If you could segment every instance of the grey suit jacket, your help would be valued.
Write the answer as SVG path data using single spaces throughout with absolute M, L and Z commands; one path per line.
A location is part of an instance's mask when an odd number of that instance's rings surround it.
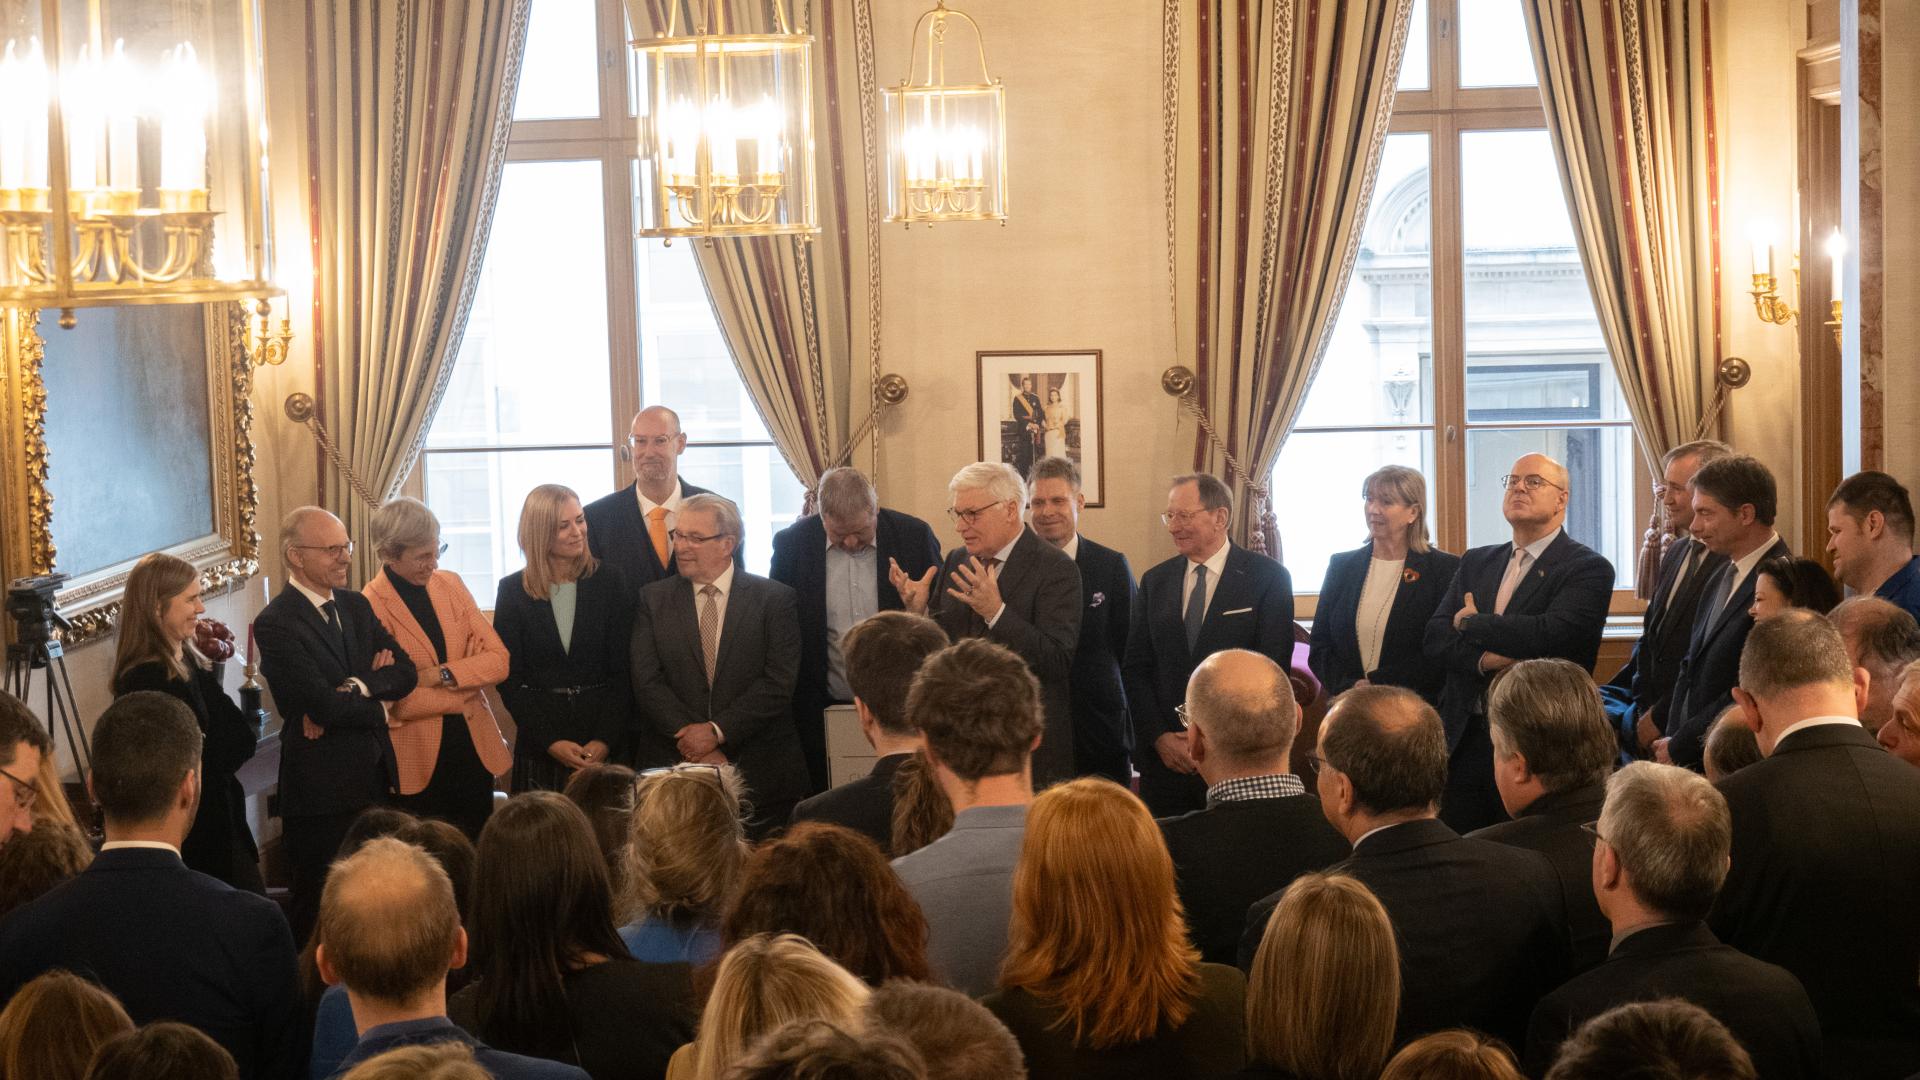
M 763 804 L 804 797 L 808 791 L 808 775 L 790 709 L 798 672 L 801 645 L 794 592 L 786 586 L 736 569 L 724 613 L 714 684 L 707 686 L 692 582 L 678 575 L 654 582 L 641 589 L 634 619 L 631 674 L 641 729 L 635 753 L 637 768 L 671 765 L 680 760 L 674 733 L 690 723 L 713 722 L 725 736 L 720 749 L 740 771 L 754 800 Z
M 1024 837 L 1027 806 L 972 807 L 959 813 L 950 832 L 926 847 L 893 861 L 894 870 L 921 906 L 928 923 L 928 957 L 935 977 L 975 999 L 996 989 L 998 973 L 1006 949 L 1011 910 L 1012 878 Z

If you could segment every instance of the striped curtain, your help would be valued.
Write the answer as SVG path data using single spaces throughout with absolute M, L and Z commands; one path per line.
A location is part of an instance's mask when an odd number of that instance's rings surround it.
M 1710 434 L 1718 412 L 1712 393 L 1721 354 L 1720 178 L 1716 138 L 1716 48 L 1711 25 L 1720 0 L 1524 0 L 1546 115 L 1596 311 L 1643 453 L 1657 471 L 1661 456 L 1675 445 Z M 1664 528 L 1651 528 L 1640 562 L 1642 592 L 1652 588 Z
M 307 0 L 307 153 L 313 266 L 317 404 L 344 460 L 375 501 L 392 497 L 419 454 L 428 425 L 448 381 L 479 274 L 504 161 L 530 0 Z M 321 500 L 338 510 L 358 548 L 357 566 L 362 578 L 377 568 L 367 530 L 372 508 L 323 460 L 320 467 Z
M 808 489 L 807 508 L 811 513 L 814 487 L 873 403 L 872 391 L 879 378 L 879 189 L 877 142 L 880 136 L 870 0 L 778 0 L 795 20 L 794 30 L 814 35 L 814 120 L 820 234 L 809 241 L 789 236 L 691 241 L 718 324 L 747 390 L 788 465 Z M 626 0 L 636 39 L 667 29 L 670 0 Z M 679 0 L 678 33 L 694 24 L 687 0 Z M 763 5 L 736 4 L 735 13 L 762 13 Z
M 1384 140 L 1411 7 L 1409 0 L 1163 0 L 1163 119 L 1168 150 L 1169 273 L 1179 353 L 1195 373 L 1194 396 L 1211 422 L 1195 435 L 1194 468 L 1234 476 L 1242 505 L 1250 507 L 1234 527 L 1249 547 L 1280 557 L 1267 476 L 1307 393 L 1349 279 Z

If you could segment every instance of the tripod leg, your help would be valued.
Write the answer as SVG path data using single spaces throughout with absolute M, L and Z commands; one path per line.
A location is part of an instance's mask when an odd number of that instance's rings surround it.
M 65 695 L 63 706 L 63 721 L 71 724 L 69 737 L 74 748 L 76 765 L 80 771 L 83 782 L 91 770 L 91 751 L 81 719 L 63 655 L 51 659 L 48 669 L 48 684 L 50 693 L 53 686 L 54 669 L 57 665 L 59 679 Z

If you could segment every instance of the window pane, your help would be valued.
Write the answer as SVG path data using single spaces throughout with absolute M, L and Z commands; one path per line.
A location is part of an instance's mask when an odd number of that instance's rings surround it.
M 742 447 L 689 447 L 680 460 L 680 474 L 687 482 L 711 490 L 734 501 L 742 514 L 745 528 L 745 558 L 747 570 L 764 576 L 770 567 L 772 535 L 800 517 L 805 492 L 775 447 L 765 445 Z
M 594 117 L 599 114 L 598 57 L 595 0 L 532 0 L 513 119 L 518 120 Z
M 1430 85 L 1429 67 L 1428 0 L 1415 0 L 1410 18 L 1401 67 L 1397 82 L 1397 90 L 1427 90 Z
M 1429 161 L 1428 134 L 1400 133 L 1388 136 L 1353 272 L 1328 347 L 1296 426 L 1309 427 L 1432 422 L 1432 350 Z
M 1520 0 L 1459 0 L 1460 85 L 1464 87 L 1519 86 L 1537 86 L 1537 77 Z
M 611 441 L 607 297 L 601 171 L 599 161 L 509 162 L 504 171 L 493 226 L 473 304 L 452 377 L 429 433 L 429 447 L 530 445 Z
M 1518 458 L 1530 453 L 1543 453 L 1565 464 L 1570 476 L 1566 529 L 1572 537 L 1608 558 L 1615 568 L 1615 588 L 1632 589 L 1637 547 L 1644 523 L 1635 519 L 1634 486 L 1642 472 L 1636 466 L 1632 430 L 1627 427 L 1569 427 L 1520 429 L 1469 429 L 1467 444 L 1467 505 L 1469 546 L 1496 544 L 1512 538 L 1502 511 L 1504 493 L 1500 482 Z
M 1434 471 L 1432 432 L 1428 430 L 1405 432 L 1316 433 L 1294 432 L 1284 444 L 1270 481 L 1277 507 L 1295 507 L 1295 511 L 1278 511 L 1283 555 L 1297 594 L 1319 592 L 1330 556 L 1365 544 L 1367 537 L 1360 492 L 1364 478 L 1383 465 L 1398 464 L 1415 468 L 1430 479 Z M 1436 523 L 1430 492 L 1427 507 L 1430 531 Z
M 458 574 L 482 607 L 492 607 L 499 579 L 525 566 L 517 541 L 518 520 L 527 492 L 543 483 L 561 483 L 577 491 L 585 502 L 604 494 L 613 478 L 612 459 L 606 450 L 568 450 L 564 451 L 428 452 L 424 458 L 426 502 L 440 520 L 443 541 L 449 546 L 440 566 Z

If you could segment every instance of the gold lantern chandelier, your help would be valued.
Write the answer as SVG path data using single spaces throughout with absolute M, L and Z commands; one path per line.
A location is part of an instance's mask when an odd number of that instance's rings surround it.
M 73 325 L 72 309 L 87 306 L 221 301 L 279 295 L 272 282 L 260 24 L 255 0 L 0 0 L 0 303 L 62 310 L 62 325 Z
M 981 34 L 973 19 L 938 0 L 936 7 L 922 15 L 915 27 L 907 77 L 897 86 L 883 89 L 888 139 L 888 222 L 996 221 L 1006 222 L 1006 144 L 1004 87 L 988 71 Z M 965 84 L 947 82 L 947 39 L 954 19 L 964 22 L 973 35 L 980 82 Z M 922 44 L 925 48 L 924 69 L 920 62 Z
M 652 40 L 631 43 L 640 60 L 644 94 L 638 119 L 641 199 L 639 234 L 647 237 L 809 235 L 817 232 L 812 121 L 812 36 L 793 32 L 781 0 L 774 0 L 771 33 L 735 33 L 729 23 L 725 0 L 697 0 L 699 13 L 692 35 L 680 35 L 677 3 L 671 3 L 667 29 Z

